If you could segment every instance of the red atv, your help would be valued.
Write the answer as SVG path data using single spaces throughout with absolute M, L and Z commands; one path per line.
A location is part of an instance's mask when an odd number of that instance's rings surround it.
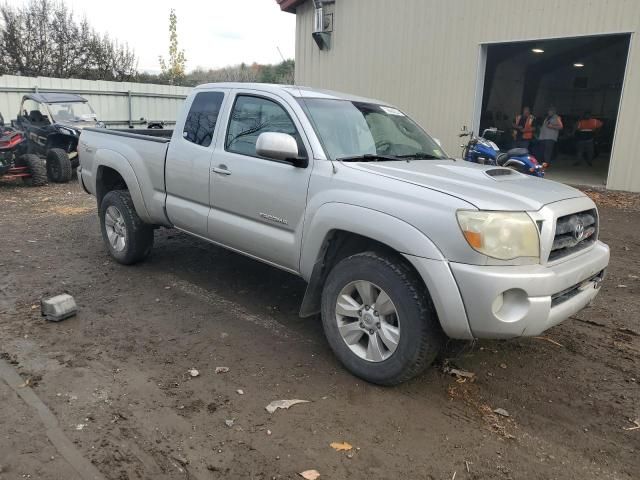
M 2 177 L 10 179 L 21 178 L 24 183 L 31 186 L 39 186 L 44 185 L 47 181 L 46 167 L 42 161 L 37 155 L 29 154 L 24 154 L 26 139 L 22 133 L 11 127 L 5 126 L 3 117 L 0 113 L 0 178 Z

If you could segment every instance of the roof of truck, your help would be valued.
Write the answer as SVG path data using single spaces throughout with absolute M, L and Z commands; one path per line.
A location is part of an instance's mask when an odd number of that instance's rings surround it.
M 38 93 L 28 94 L 24 96 L 24 98 L 33 100 L 38 102 L 45 103 L 57 103 L 80 102 L 86 102 L 87 100 L 80 96 L 75 94 L 63 93 L 52 92 L 50 93 Z
M 391 105 L 387 102 L 339 92 L 302 86 L 276 84 L 256 83 L 226 82 L 224 83 L 212 83 L 200 85 L 195 89 L 212 89 L 216 88 L 233 89 L 246 89 L 267 92 L 277 94 L 286 93 L 297 98 L 318 98 L 354 101 L 386 105 Z

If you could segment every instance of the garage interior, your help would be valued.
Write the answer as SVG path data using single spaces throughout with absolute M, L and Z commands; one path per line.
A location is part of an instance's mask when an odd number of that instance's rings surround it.
M 535 118 L 536 138 L 538 129 L 546 117 L 549 106 L 555 106 L 562 119 L 564 127 L 560 132 L 552 165 L 547 170 L 547 178 L 571 184 L 603 187 L 606 183 L 629 47 L 630 35 L 624 34 L 510 43 L 491 44 L 486 46 L 486 63 L 480 123 L 480 134 L 488 127 L 496 127 L 504 133 L 494 136 L 486 135 L 505 150 L 513 146 L 512 127 L 516 115 L 521 112 L 523 106 L 529 106 Z M 595 134 L 595 156 L 592 167 L 583 162 L 577 165 L 575 130 L 578 121 L 585 112 L 602 121 L 604 126 Z M 537 157 L 539 151 L 534 140 L 529 150 Z

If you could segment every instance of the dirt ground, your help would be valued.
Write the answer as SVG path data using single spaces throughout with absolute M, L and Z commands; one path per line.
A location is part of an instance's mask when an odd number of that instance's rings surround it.
M 478 342 L 442 361 L 476 374 L 474 379 L 462 381 L 444 372 L 442 362 L 414 380 L 395 388 L 374 387 L 351 376 L 339 365 L 326 344 L 319 321 L 296 317 L 305 285 L 295 277 L 171 230 L 157 230 L 153 254 L 147 262 L 129 268 L 111 261 L 102 245 L 94 201 L 75 184 L 28 188 L 0 182 L 0 359 L 20 374 L 25 383 L 16 387 L 0 380 L 0 478 L 80 479 L 52 442 L 36 411 L 23 402 L 16 392 L 30 387 L 57 419 L 58 425 L 76 449 L 108 479 L 294 479 L 303 470 L 316 469 L 325 479 L 640 479 L 640 429 L 632 429 L 640 414 L 640 202 L 637 196 L 594 193 L 601 210 L 601 238 L 612 247 L 612 260 L 603 289 L 595 304 L 539 338 Z M 56 324 L 40 317 L 39 299 L 64 292 L 74 295 L 80 309 L 77 316 Z M 264 406 L 277 399 L 302 399 L 310 401 L 269 415 Z M 354 446 L 350 451 L 335 451 L 329 443 L 345 441 Z M 187 371 L 196 368 L 200 375 L 192 378 Z M 227 373 L 216 373 L 216 367 L 229 367 Z M 492 412 L 504 408 L 509 418 Z

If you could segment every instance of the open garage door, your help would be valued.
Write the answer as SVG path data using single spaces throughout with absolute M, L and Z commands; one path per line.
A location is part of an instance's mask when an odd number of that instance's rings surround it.
M 525 106 L 529 107 L 535 119 L 533 123 L 534 133 L 528 149 L 537 157 L 549 161 L 551 165 L 547 172 L 548 178 L 571 184 L 601 186 L 606 184 L 629 48 L 630 34 L 622 34 L 522 42 L 500 43 L 485 45 L 486 60 L 480 117 L 480 134 L 486 128 L 495 127 L 505 132 L 492 139 L 504 150 L 514 145 L 513 128 L 516 117 Z M 554 107 L 562 120 L 563 126 L 554 145 L 552 159 L 545 158 L 544 143 L 539 139 L 548 137 L 548 132 L 543 132 L 550 107 Z M 587 118 L 590 122 L 578 123 Z

